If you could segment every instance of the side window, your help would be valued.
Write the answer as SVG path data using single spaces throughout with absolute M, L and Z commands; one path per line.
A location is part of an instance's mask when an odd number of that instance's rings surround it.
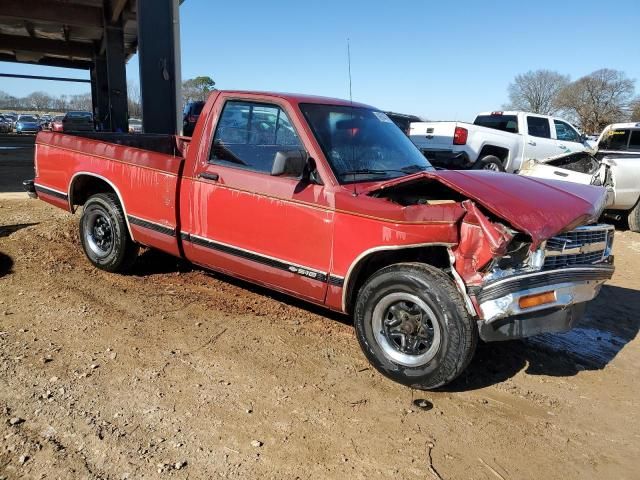
M 632 130 L 631 133 L 628 150 L 631 150 L 640 152 L 640 130 Z
M 599 144 L 599 148 L 615 150 L 627 150 L 627 146 L 629 141 L 630 130 L 609 130 L 603 137 Z
M 527 119 L 528 134 L 532 136 L 544 138 L 551 138 L 549 119 L 542 117 L 528 116 Z
M 556 136 L 558 140 L 581 143 L 580 135 L 568 124 L 562 121 L 558 120 L 554 120 L 554 123 L 556 131 Z
M 302 145 L 285 112 L 279 107 L 265 104 L 239 101 L 228 101 L 225 105 L 217 126 L 213 141 L 210 158 L 211 163 L 231 164 L 238 167 L 270 174 L 277 151 L 301 149 Z

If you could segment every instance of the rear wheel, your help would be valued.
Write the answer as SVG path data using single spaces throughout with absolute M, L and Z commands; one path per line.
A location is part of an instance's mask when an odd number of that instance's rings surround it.
M 364 353 L 372 365 L 384 375 L 400 383 L 421 389 L 433 389 L 451 382 L 465 369 L 474 354 L 478 337 L 477 328 L 465 308 L 464 301 L 449 277 L 436 268 L 423 264 L 407 263 L 386 267 L 375 274 L 367 281 L 358 294 L 354 317 L 357 338 Z
M 496 156 L 492 155 L 486 155 L 476 161 L 473 167 L 474 169 L 483 170 L 488 170 L 493 171 L 504 172 L 505 170 L 502 160 Z
M 138 245 L 134 243 L 129 234 L 123 211 L 115 194 L 109 193 L 100 193 L 92 196 L 86 201 L 80 221 L 80 238 L 84 252 L 93 265 L 103 270 L 111 272 L 120 272 L 128 270 L 133 264 L 138 252 Z

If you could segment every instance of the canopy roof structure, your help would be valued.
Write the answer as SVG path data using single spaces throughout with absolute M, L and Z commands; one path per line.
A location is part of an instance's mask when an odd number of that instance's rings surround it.
M 105 52 L 105 29 L 121 20 L 125 54 L 127 60 L 135 53 L 138 45 L 137 22 L 137 2 L 133 0 L 0 0 L 0 61 L 4 61 L 83 69 L 89 69 L 93 66 L 94 56 Z

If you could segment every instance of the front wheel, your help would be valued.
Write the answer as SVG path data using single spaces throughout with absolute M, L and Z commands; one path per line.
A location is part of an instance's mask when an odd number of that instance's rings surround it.
M 474 322 L 466 310 L 462 297 L 449 277 L 441 271 L 428 265 L 415 263 L 393 265 L 382 269 L 371 277 L 360 290 L 356 302 L 354 321 L 357 338 L 364 353 L 372 365 L 384 375 L 400 383 L 421 389 L 433 389 L 451 382 L 464 370 L 473 357 L 478 339 L 478 333 Z
M 103 270 L 111 272 L 120 272 L 128 270 L 133 264 L 138 252 L 138 245 L 134 243 L 129 234 L 124 215 L 117 196 L 111 193 L 100 193 L 92 196 L 86 201 L 80 221 L 80 238 L 84 252 L 93 265 Z

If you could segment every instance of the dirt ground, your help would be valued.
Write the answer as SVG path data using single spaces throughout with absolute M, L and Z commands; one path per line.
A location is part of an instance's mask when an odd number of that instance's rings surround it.
M 420 392 L 392 383 L 370 368 L 360 351 L 349 320 L 229 278 L 211 274 L 155 252 L 144 252 L 132 276 L 114 275 L 95 270 L 82 255 L 77 237 L 77 218 L 34 200 L 9 200 L 0 196 L 0 478 L 95 479 L 157 478 L 326 479 L 394 478 L 411 479 L 637 479 L 639 474 L 640 414 L 640 341 L 637 337 L 640 320 L 640 235 L 619 230 L 615 246 L 617 273 L 588 310 L 587 318 L 571 334 L 547 335 L 533 340 L 481 345 L 470 368 L 456 383 L 439 392 Z

